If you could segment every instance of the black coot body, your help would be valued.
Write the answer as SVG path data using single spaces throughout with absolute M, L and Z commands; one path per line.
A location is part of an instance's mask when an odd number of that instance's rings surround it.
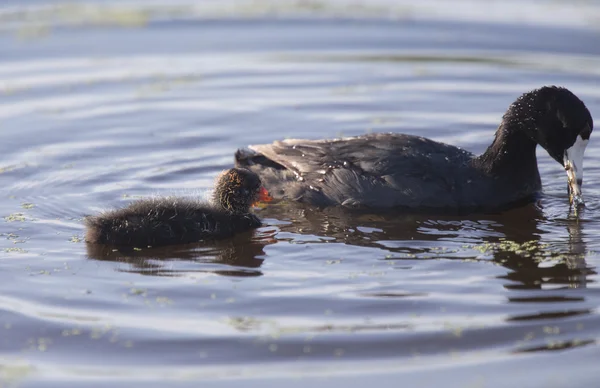
M 319 206 L 340 205 L 355 208 L 400 208 L 417 210 L 462 211 L 497 210 L 532 201 L 542 189 L 535 151 L 538 144 L 545 148 L 552 157 L 567 169 L 571 200 L 582 204 L 581 191 L 583 154 L 593 128 L 593 121 L 590 113 L 582 101 L 567 89 L 560 87 L 548 86 L 525 93 L 509 106 L 496 133 L 494 141 L 482 155 L 476 156 L 460 148 L 421 137 L 403 134 L 385 133 L 330 140 L 285 140 L 263 145 L 256 145 L 237 151 L 235 157 L 236 166 L 247 168 L 257 173 L 266 187 L 275 198 L 287 199 Z
M 171 197 L 153 198 L 136 201 L 124 208 L 109 211 L 99 215 L 86 217 L 85 222 L 87 228 L 86 241 L 90 243 L 99 243 L 120 246 L 138 247 L 142 248 L 194 242 L 210 239 L 221 239 L 230 237 L 238 233 L 260 226 L 261 222 L 250 210 L 251 205 L 258 200 L 269 200 L 258 176 L 254 173 L 245 169 L 235 168 L 221 174 L 217 180 L 212 204 L 194 199 Z

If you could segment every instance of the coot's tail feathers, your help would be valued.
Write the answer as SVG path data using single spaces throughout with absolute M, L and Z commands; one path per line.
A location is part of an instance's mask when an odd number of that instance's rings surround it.
M 250 167 L 252 166 L 261 166 L 265 168 L 273 168 L 279 170 L 283 170 L 286 168 L 280 164 L 275 162 L 261 154 L 247 148 L 239 149 L 235 152 L 235 166 L 237 167 L 248 168 L 255 171 L 256 173 L 260 172 Z

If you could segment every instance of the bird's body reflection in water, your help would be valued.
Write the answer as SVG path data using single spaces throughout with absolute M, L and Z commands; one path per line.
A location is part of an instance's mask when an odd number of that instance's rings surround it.
M 239 234 L 229 239 L 214 241 L 170 246 L 157 248 L 139 249 L 120 248 L 99 244 L 87 244 L 87 251 L 88 257 L 95 260 L 120 262 L 129 264 L 128 268 L 123 268 L 119 270 L 155 276 L 177 276 L 184 272 L 209 272 L 225 276 L 246 277 L 262 276 L 260 268 L 264 260 L 264 247 L 275 242 L 272 236 L 272 230 L 264 227 L 262 232 L 252 231 Z M 199 264 L 191 268 L 174 270 L 172 264 L 177 261 L 185 261 Z
M 374 214 L 351 212 L 347 209 L 331 208 L 323 209 L 288 203 L 279 203 L 267 207 L 261 214 L 268 224 L 269 218 L 290 222 L 286 225 L 278 225 L 281 231 L 325 237 L 319 241 L 323 243 L 334 242 L 358 246 L 379 248 L 389 253 L 386 258 L 393 260 L 412 259 L 452 259 L 492 261 L 510 270 L 504 277 L 511 281 L 504 286 L 511 289 L 542 289 L 548 284 L 567 286 L 573 288 L 585 287 L 587 276 L 594 273 L 587 267 L 584 256 L 586 247 L 582 232 L 582 222 L 575 215 L 561 220 L 548 220 L 538 203 L 495 214 L 478 214 L 467 216 L 412 214 Z M 555 231 L 557 222 L 568 235 L 568 240 L 562 238 L 556 241 L 556 232 L 552 238 L 543 225 L 552 224 Z

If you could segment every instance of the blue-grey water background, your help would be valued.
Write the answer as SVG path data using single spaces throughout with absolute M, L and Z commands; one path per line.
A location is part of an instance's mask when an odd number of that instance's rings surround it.
M 600 154 L 595 132 L 585 157 L 584 195 L 589 206 L 578 216 L 569 211 L 565 172 L 542 149 L 537 152 L 545 191 L 540 203 L 503 213 L 453 217 L 447 216 L 351 215 L 335 209 L 325 211 L 279 203 L 255 211 L 267 224 L 255 231 L 221 243 L 119 253 L 85 246 L 82 216 L 147 196 L 169 194 L 208 196 L 216 174 L 232 165 L 234 151 L 241 146 L 289 137 L 322 138 L 387 130 L 422 135 L 480 152 L 488 145 L 505 109 L 520 93 L 549 83 L 566 86 L 583 99 L 598 122 L 600 118 L 600 3 L 596 1 L 400 1 L 87 1 L 69 2 L 3 0 L 0 7 L 0 386 L 39 387 L 289 386 L 328 385 L 398 387 L 594 387 L 598 380 L 600 328 L 598 274 L 600 242 Z

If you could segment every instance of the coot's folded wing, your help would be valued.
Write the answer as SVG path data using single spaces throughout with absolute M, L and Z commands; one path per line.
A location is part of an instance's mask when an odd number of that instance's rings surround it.
M 449 193 L 454 186 L 455 169 L 471 159 L 471 154 L 458 148 L 417 136 L 389 134 L 372 134 L 348 138 L 329 140 L 288 139 L 270 144 L 249 146 L 256 154 L 249 164 L 272 188 L 290 193 L 292 197 L 313 203 L 376 206 L 412 206 L 432 201 L 442 193 Z M 447 201 L 437 201 L 446 207 L 451 199 Z M 295 176 L 290 178 L 288 172 L 292 172 Z

